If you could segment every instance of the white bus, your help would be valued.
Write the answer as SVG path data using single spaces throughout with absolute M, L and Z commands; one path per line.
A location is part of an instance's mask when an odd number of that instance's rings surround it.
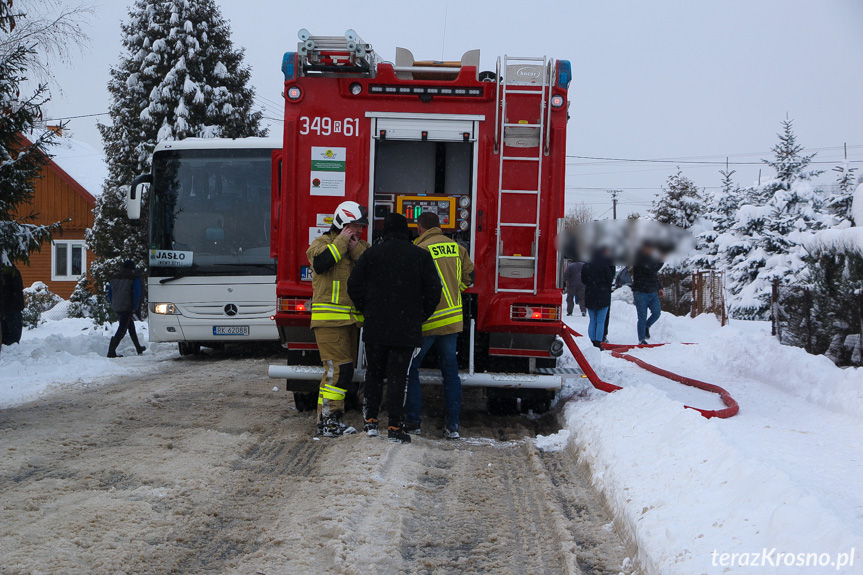
M 270 256 L 271 154 L 283 146 L 280 140 L 264 138 L 222 139 L 194 139 L 159 143 L 154 151 L 151 174 L 139 176 L 130 187 L 126 203 L 130 219 L 140 219 L 141 184 L 149 184 L 149 264 L 148 286 L 149 340 L 156 342 L 178 342 L 181 355 L 197 354 L 202 346 L 220 347 L 226 343 L 256 340 L 279 340 L 274 320 L 276 261 Z

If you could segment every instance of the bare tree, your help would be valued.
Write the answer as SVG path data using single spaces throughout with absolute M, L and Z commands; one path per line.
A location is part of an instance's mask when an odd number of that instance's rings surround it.
M 594 215 L 592 209 L 586 204 L 582 202 L 576 205 L 567 212 L 565 219 L 565 226 L 568 230 L 580 224 L 592 221 L 594 220 Z
M 68 6 L 60 0 L 13 0 L 12 11 L 15 15 L 15 26 L 10 32 L 0 37 L 0 58 L 6 57 L 22 45 L 29 50 L 27 58 L 23 63 L 32 75 L 32 79 L 41 84 L 55 84 L 51 66 L 57 62 L 69 63 L 74 55 L 82 52 L 89 40 L 84 27 L 93 10 L 90 5 L 82 2 Z M 62 92 L 62 87 L 55 85 L 55 88 Z

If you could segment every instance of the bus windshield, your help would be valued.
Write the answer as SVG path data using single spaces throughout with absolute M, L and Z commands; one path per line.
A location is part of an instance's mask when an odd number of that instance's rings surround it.
M 209 275 L 275 275 L 276 263 L 270 256 L 270 212 L 271 150 L 267 148 L 240 149 L 171 150 L 158 152 L 153 159 L 153 181 L 150 194 L 150 275 L 155 277 Z

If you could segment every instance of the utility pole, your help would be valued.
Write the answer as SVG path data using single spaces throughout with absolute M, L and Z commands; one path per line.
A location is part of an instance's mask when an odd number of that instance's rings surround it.
M 623 190 L 607 190 L 611 195 L 612 199 L 613 219 L 616 220 L 617 218 L 617 209 L 618 201 L 617 197 Z

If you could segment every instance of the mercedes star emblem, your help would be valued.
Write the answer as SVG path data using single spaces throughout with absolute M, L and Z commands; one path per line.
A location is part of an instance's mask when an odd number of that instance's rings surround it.
M 231 303 L 232 304 L 228 304 L 224 307 L 224 311 L 226 315 L 231 316 L 235 316 L 238 312 L 238 308 L 235 304 Z

